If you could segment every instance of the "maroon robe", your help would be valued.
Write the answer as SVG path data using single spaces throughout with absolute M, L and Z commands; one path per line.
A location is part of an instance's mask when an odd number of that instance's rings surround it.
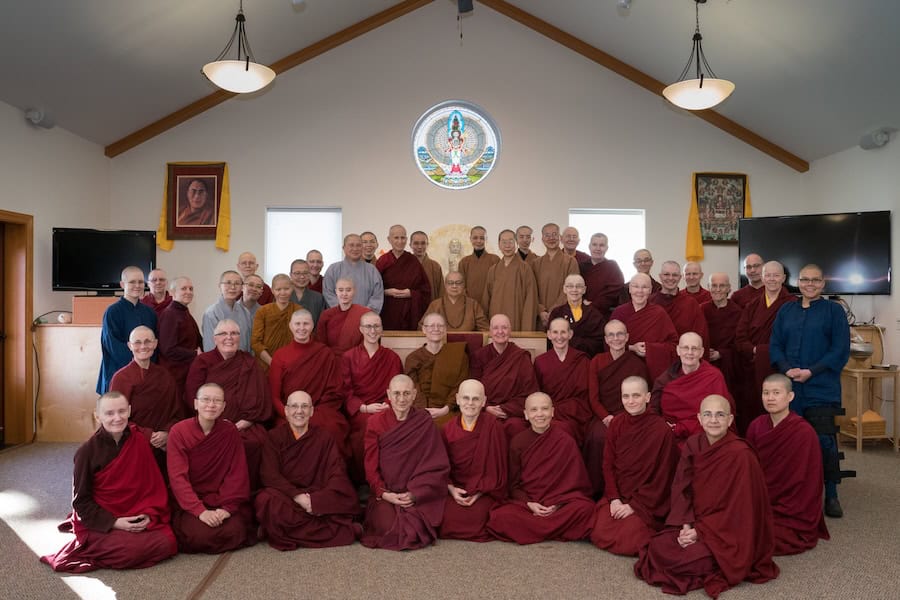
M 506 412 L 507 418 L 501 421 L 509 439 L 529 428 L 524 418 L 524 403 L 527 396 L 539 390 L 529 352 L 510 341 L 502 354 L 497 352 L 493 344 L 488 344 L 474 353 L 470 362 L 469 376 L 480 381 L 485 388 L 486 406 L 498 406 Z
M 588 301 L 606 318 L 619 303 L 625 286 L 624 277 L 621 270 L 615 261 L 607 259 L 594 265 L 589 258 L 588 261 L 579 263 L 581 274 L 585 281 L 586 290 L 583 298 Z
M 478 542 L 486 542 L 494 539 L 486 530 L 490 510 L 505 499 L 507 494 L 508 458 L 508 444 L 502 425 L 494 416 L 483 412 L 478 418 L 472 431 L 466 431 L 461 424 L 462 416 L 456 416 L 444 426 L 442 433 L 450 464 L 450 481 L 454 486 L 464 489 L 470 497 L 478 492 L 483 495 L 469 507 L 460 506 L 448 493 L 445 501 L 444 514 L 439 533 L 441 539 L 461 539 Z
M 706 353 L 708 359 L 711 350 L 716 350 L 720 355 L 719 359 L 714 361 L 710 360 L 710 364 L 720 369 L 734 398 L 738 399 L 740 368 L 735 338 L 737 326 L 742 313 L 742 308 L 730 300 L 722 307 L 718 307 L 711 301 L 702 304 L 701 308 L 709 328 L 709 347 Z
M 653 536 L 648 546 L 642 549 L 633 570 L 637 576 L 671 594 L 684 594 L 691 590 L 702 588 L 713 598 L 744 580 L 762 583 L 778 577 L 779 569 L 772 559 L 774 547 L 772 517 L 764 476 L 755 453 L 744 440 L 729 431 L 725 437 L 710 445 L 704 432 L 689 438 L 677 468 L 671 495 L 671 510 L 666 522 L 667 528 Z M 697 541 L 682 549 L 676 540 L 682 524 L 692 524 L 698 535 Z
M 332 349 L 336 356 L 340 357 L 344 352 L 362 343 L 363 337 L 360 328 L 360 316 L 372 311 L 367 307 L 356 304 L 352 304 L 345 312 L 338 306 L 323 311 L 316 326 L 316 339 Z
M 158 319 L 161 314 L 173 301 L 173 297 L 166 290 L 164 299 L 158 303 L 152 293 L 148 293 L 141 298 L 140 302 L 153 309 Z
M 557 426 L 551 425 L 544 433 L 539 434 L 529 429 L 517 435 L 510 444 L 509 472 L 510 500 L 491 511 L 487 530 L 498 539 L 519 544 L 537 543 L 549 540 L 564 541 L 582 540 L 588 537 L 593 518 L 594 503 L 590 498 L 590 483 L 578 449 L 573 438 Z M 527 506 L 527 502 L 537 502 L 547 507 L 558 506 L 557 510 L 548 516 L 536 517 Z
M 148 567 L 177 553 L 175 537 L 169 524 L 170 516 L 165 484 L 155 462 L 148 440 L 135 424 L 130 422 L 118 445 L 102 427 L 76 451 L 73 481 L 73 511 L 66 522 L 59 526 L 60 531 L 72 531 L 76 537 L 55 553 L 39 558 L 58 572 L 80 573 L 102 568 L 119 569 Z M 143 532 L 130 532 L 112 528 L 117 518 L 147 515 L 151 520 Z
M 652 295 L 649 302 L 663 307 L 667 312 L 679 336 L 689 332 L 697 333 L 701 338 L 704 348 L 704 357 L 706 357 L 709 346 L 709 337 L 708 326 L 698 303 L 683 295 L 670 295 L 659 292 Z
M 418 324 L 431 300 L 431 285 L 421 264 L 413 254 L 405 251 L 398 257 L 391 251 L 381 256 L 375 264 L 382 277 L 384 288 L 409 289 L 411 294 L 410 298 L 395 298 L 384 294 L 384 302 L 380 313 L 385 330 L 414 331 L 418 329 Z
M 166 431 L 182 418 L 182 405 L 177 396 L 175 381 L 166 369 L 151 362 L 148 369 L 142 369 L 137 362 L 133 361 L 115 373 L 110 384 L 110 390 L 122 393 L 128 400 L 131 406 L 130 422 L 153 431 Z
M 679 335 L 668 314 L 662 307 L 649 303 L 640 310 L 635 312 L 633 303 L 628 302 L 616 308 L 611 316 L 610 320 L 619 320 L 624 323 L 629 334 L 629 344 L 635 344 L 643 341 L 646 345 L 646 354 L 644 358 L 651 378 L 655 379 L 669 367 L 676 356 L 675 349 L 678 343 Z
M 691 292 L 684 288 L 679 291 L 679 295 L 691 298 L 695 300 L 699 306 L 712 300 L 710 292 L 706 289 L 700 287 L 697 292 Z
M 733 292 L 729 299 L 734 302 L 742 309 L 765 293 L 765 286 L 761 284 L 757 289 L 748 284 L 743 287 Z
M 190 553 L 219 553 L 254 544 L 256 539 L 250 495 L 250 486 L 246 460 L 241 437 L 233 423 L 219 418 L 208 434 L 204 434 L 198 420 L 195 416 L 175 424 L 170 431 L 167 448 L 169 479 L 173 496 L 177 504 L 173 509 L 172 524 L 180 551 Z M 220 527 L 211 527 L 200 521 L 199 516 L 205 509 L 225 509 L 231 515 Z
M 321 294 L 323 293 L 323 287 L 324 274 L 320 274 L 319 278 L 314 282 L 310 279 L 310 283 L 306 288 L 315 291 Z
M 605 489 L 604 496 L 596 506 L 591 541 L 598 547 L 616 554 L 635 556 L 649 541 L 653 533 L 662 528 L 669 510 L 670 489 L 679 457 L 674 435 L 668 425 L 660 416 L 647 410 L 639 415 L 619 414 L 611 421 L 604 456 Z M 622 519 L 614 519 L 610 513 L 610 503 L 616 499 L 629 505 L 634 513 Z
M 399 422 L 391 408 L 370 417 L 365 437 L 365 468 L 371 491 L 366 511 L 364 532 L 361 542 L 365 547 L 395 550 L 419 549 L 434 542 L 443 514 L 449 478 L 449 464 L 445 447 L 428 411 L 411 408 L 405 420 Z M 399 507 L 382 499 L 384 491 L 399 493 L 410 492 L 415 498 L 415 504 L 408 508 Z
M 789 413 L 777 426 L 773 426 L 770 414 L 761 415 L 751 423 L 746 436 L 747 441 L 757 452 L 765 477 L 774 518 L 775 555 L 797 554 L 815 547 L 819 539 L 830 539 L 823 515 L 823 475 L 821 450 L 816 433 L 806 420 L 793 412 Z
M 573 336 L 570 341 L 570 346 L 583 352 L 590 358 L 605 350 L 604 339 L 604 330 L 607 314 L 596 308 L 591 304 L 582 304 L 582 318 L 575 322 L 571 307 L 567 302 L 551 309 L 548 323 L 557 318 L 563 318 L 568 321 L 573 332 Z
M 294 550 L 300 547 L 315 548 L 351 545 L 357 538 L 352 518 L 360 513 L 359 500 L 347 474 L 345 463 L 330 434 L 312 426 L 299 438 L 295 438 L 292 428 L 286 423 L 268 432 L 268 440 L 264 447 L 261 474 L 263 488 L 256 496 L 254 502 L 256 515 L 271 547 L 281 550 Z M 308 514 L 293 498 L 303 493 L 309 494 L 312 511 Z
M 735 410 L 734 402 L 728 390 L 721 372 L 706 361 L 701 360 L 699 368 L 691 373 L 685 374 L 679 360 L 674 363 L 670 369 L 656 380 L 653 386 L 650 405 L 654 412 L 661 415 L 673 427 L 673 431 L 680 446 L 692 435 L 703 432 L 697 417 L 702 400 L 709 395 L 716 394 L 725 397 L 730 404 L 732 415 Z
M 295 391 L 301 390 L 306 392 L 311 396 L 315 409 L 309 425 L 320 427 L 333 435 L 338 448 L 344 457 L 350 456 L 347 441 L 349 433 L 349 425 L 341 410 L 344 401 L 339 360 L 329 348 L 320 342 L 313 341 L 303 344 L 292 340 L 290 344 L 279 349 L 274 354 L 269 372 L 272 402 L 277 412 L 278 422 L 284 422 L 284 408 L 288 396 Z
M 551 349 L 535 359 L 534 369 L 540 390 L 552 398 L 554 410 L 554 420 L 572 435 L 579 447 L 583 441 L 586 427 L 592 416 L 588 395 L 588 378 L 590 358 L 584 353 L 570 346 L 563 361 L 560 361 L 555 350 Z
M 174 300 L 159 317 L 158 325 L 159 331 L 158 354 L 159 364 L 169 370 L 176 383 L 179 399 L 184 397 L 184 391 L 188 374 L 191 366 L 197 355 L 197 350 L 202 348 L 202 339 L 200 331 L 196 322 L 186 306 Z

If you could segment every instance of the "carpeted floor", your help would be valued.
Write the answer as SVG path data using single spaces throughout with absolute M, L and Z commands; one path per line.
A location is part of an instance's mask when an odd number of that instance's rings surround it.
M 263 544 L 225 556 L 181 555 L 154 568 L 136 571 L 99 571 L 79 576 L 59 576 L 37 560 L 37 555 L 55 551 L 67 538 L 54 527 L 69 512 L 72 456 L 77 445 L 44 443 L 0 451 L 0 599 L 143 599 L 364 598 L 554 598 L 663 598 L 662 592 L 636 579 L 631 572 L 634 560 L 607 554 L 586 543 L 548 543 L 523 547 L 497 542 L 486 544 L 444 541 L 428 549 L 403 553 L 365 549 L 358 544 L 343 548 L 280 553 Z M 722 596 L 734 600 L 749 598 L 894 600 L 900 596 L 900 457 L 885 445 L 867 446 L 861 455 L 847 446 L 844 468 L 856 469 L 859 477 L 845 481 L 839 488 L 846 517 L 827 521 L 833 538 L 804 555 L 776 558 L 782 576 L 762 586 L 744 583 Z M 689 598 L 704 598 L 703 592 L 693 592 Z

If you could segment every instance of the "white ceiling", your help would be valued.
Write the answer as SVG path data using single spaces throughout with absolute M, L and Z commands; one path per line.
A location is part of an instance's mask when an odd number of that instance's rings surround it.
M 201 66 L 218 55 L 233 29 L 238 0 L 31 0 L 3 3 L 0 42 L 4 78 L 0 100 L 19 108 L 42 107 L 54 116 L 57 125 L 105 146 L 216 90 L 200 73 Z M 857 144 L 860 136 L 878 127 L 900 127 L 900 0 L 711 0 L 699 9 L 706 56 L 718 76 L 735 81 L 737 91 L 717 110 L 726 116 L 809 162 Z M 513 0 L 509 2 L 666 83 L 679 75 L 689 54 L 694 26 L 694 0 L 633 0 L 628 11 L 617 6 L 617 0 Z M 299 10 L 288 0 L 246 0 L 247 29 L 257 61 L 271 63 L 395 4 L 397 0 L 307 0 Z M 473 18 L 490 9 L 476 2 Z

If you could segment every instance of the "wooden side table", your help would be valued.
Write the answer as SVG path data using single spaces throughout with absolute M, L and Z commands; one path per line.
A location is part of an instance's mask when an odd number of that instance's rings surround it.
M 862 417 L 863 413 L 870 408 L 875 412 L 880 414 L 880 407 L 871 406 L 873 397 L 873 385 L 876 381 L 880 383 L 884 378 L 892 378 L 894 382 L 893 435 L 893 446 L 896 453 L 900 447 L 900 412 L 897 405 L 897 399 L 900 392 L 900 370 L 872 369 L 859 369 L 845 367 L 842 371 L 842 378 L 846 377 L 854 380 L 855 388 L 848 389 L 842 384 L 842 404 L 848 413 L 847 421 L 854 411 L 857 419 L 855 434 L 841 428 L 840 433 L 856 440 L 856 451 L 861 452 L 863 439 L 880 439 L 891 438 L 886 435 L 863 435 L 862 430 L 863 426 Z

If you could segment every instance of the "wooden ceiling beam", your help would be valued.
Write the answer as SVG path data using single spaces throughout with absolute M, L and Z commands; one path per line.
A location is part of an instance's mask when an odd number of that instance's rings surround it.
M 503 0 L 479 0 L 480 3 L 537 32 L 661 97 L 665 84 L 605 52 L 535 16 Z M 809 171 L 808 162 L 732 120 L 712 110 L 688 111 L 694 115 L 801 173 Z

